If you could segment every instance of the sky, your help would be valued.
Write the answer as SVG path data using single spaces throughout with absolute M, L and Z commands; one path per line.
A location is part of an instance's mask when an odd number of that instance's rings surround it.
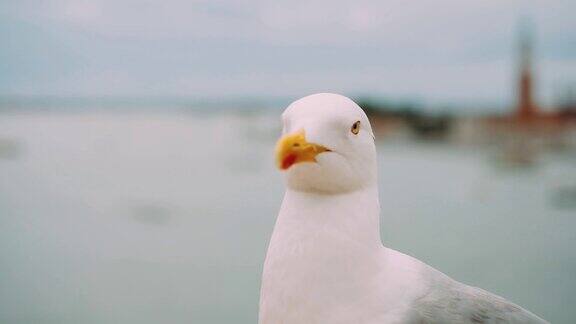
M 314 1 L 174 0 L 1 0 L 0 7 L 0 96 L 25 96 L 100 97 L 105 96 L 219 98 L 272 97 L 297 97 L 316 92 L 337 92 L 352 96 L 362 95 L 421 102 L 428 104 L 507 105 L 513 101 L 519 22 L 531 26 L 534 40 L 538 101 L 552 106 L 565 88 L 576 85 L 576 0 L 424 0 L 418 1 L 392 0 L 367 1 L 329 0 Z

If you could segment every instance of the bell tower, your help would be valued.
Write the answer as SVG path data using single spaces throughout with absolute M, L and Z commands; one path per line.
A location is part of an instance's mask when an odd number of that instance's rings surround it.
M 537 115 L 537 108 L 534 102 L 533 95 L 533 90 L 534 86 L 533 82 L 532 59 L 532 35 L 529 26 L 526 22 L 520 25 L 519 42 L 519 70 L 517 90 L 517 101 L 516 114 L 517 118 L 524 121 L 532 118 Z

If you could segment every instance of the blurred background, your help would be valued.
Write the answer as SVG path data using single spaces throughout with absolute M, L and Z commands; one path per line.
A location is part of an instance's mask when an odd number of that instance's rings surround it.
M 0 323 L 256 323 L 262 262 L 283 193 L 282 177 L 274 167 L 272 150 L 280 131 L 279 114 L 292 100 L 316 92 L 337 92 L 354 98 L 369 114 L 376 132 L 379 157 L 383 243 L 418 258 L 459 280 L 495 292 L 555 323 L 573 323 L 576 316 L 576 24 L 576 3 L 570 0 L 488 1 L 268 1 L 2 0 L 0 8 Z

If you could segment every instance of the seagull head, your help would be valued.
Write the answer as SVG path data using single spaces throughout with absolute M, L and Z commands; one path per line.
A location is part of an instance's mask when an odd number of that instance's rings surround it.
M 345 96 L 327 93 L 319 93 L 302 98 L 289 105 L 282 115 L 283 131 L 276 147 L 276 159 L 278 168 L 285 173 L 287 185 L 290 189 L 300 191 L 330 193 L 339 193 L 357 190 L 375 184 L 376 180 L 376 156 L 373 131 L 365 113 L 355 102 Z

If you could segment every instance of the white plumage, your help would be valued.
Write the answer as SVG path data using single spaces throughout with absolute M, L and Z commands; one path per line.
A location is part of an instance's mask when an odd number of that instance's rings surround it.
M 368 323 L 372 324 L 393 323 L 547 323 L 540 318 L 516 305 L 488 292 L 459 283 L 416 259 L 383 246 L 379 234 L 379 208 L 376 178 L 376 157 L 373 133 L 366 115 L 354 102 L 343 96 L 332 94 L 317 94 L 300 99 L 289 106 L 283 114 L 284 137 L 279 141 L 278 152 L 279 166 L 285 169 L 287 188 L 267 253 L 262 280 L 259 320 L 260 324 Z M 359 133 L 351 132 L 351 126 L 359 120 Z M 303 134 L 296 138 L 290 134 Z

